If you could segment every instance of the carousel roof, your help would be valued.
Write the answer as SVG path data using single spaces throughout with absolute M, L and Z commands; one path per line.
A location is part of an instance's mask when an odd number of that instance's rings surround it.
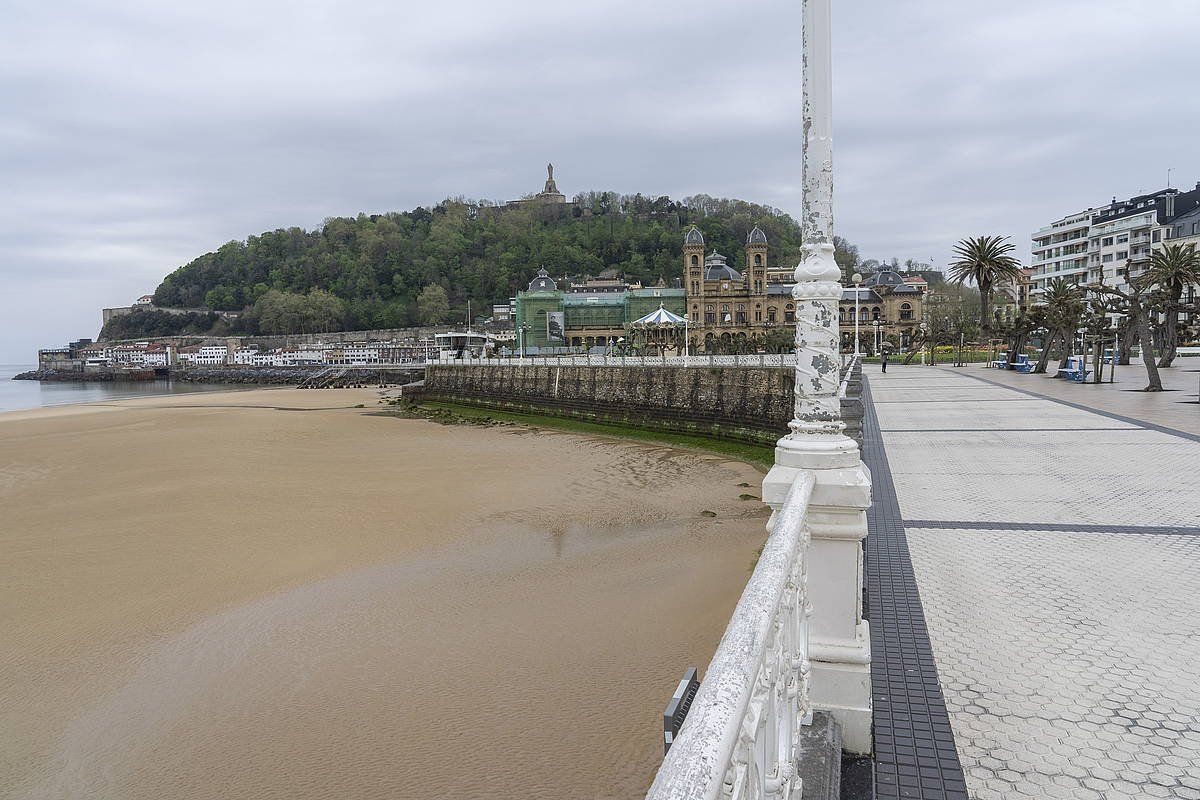
M 685 325 L 686 321 L 685 318 L 665 309 L 661 303 L 659 309 L 652 312 L 631 323 L 631 327 L 677 327 Z

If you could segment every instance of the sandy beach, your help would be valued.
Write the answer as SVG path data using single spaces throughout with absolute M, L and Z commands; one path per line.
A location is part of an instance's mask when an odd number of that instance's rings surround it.
M 0 414 L 0 798 L 632 798 L 642 796 L 661 757 L 661 711 L 685 667 L 706 666 L 765 536 L 762 505 L 738 496 L 757 493 L 761 475 L 746 464 L 674 448 L 518 427 L 451 426 L 379 415 L 373 390 L 300 391 L 275 389 L 154 398 Z

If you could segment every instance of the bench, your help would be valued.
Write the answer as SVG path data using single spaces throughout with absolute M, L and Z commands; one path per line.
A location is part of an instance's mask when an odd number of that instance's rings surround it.
M 1092 371 L 1087 369 L 1085 361 L 1079 357 L 1070 357 L 1068 360 L 1068 367 L 1057 370 L 1054 377 L 1061 377 L 1076 382 L 1085 382 Z
M 1032 369 L 1034 365 L 1030 362 L 1027 354 L 1018 354 L 1016 360 L 1010 364 L 1007 353 L 1001 358 L 991 362 L 993 367 L 999 369 L 1011 369 L 1018 372 L 1025 373 L 1029 373 Z

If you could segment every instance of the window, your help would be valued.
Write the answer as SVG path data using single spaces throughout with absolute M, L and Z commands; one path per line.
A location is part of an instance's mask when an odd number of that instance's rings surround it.
M 762 265 L 762 254 L 755 254 L 754 259 L 754 263 L 757 267 Z
M 767 318 L 769 323 L 774 324 L 776 321 L 777 313 L 777 309 L 773 307 L 769 307 L 767 311 Z
M 1106 237 L 1101 242 L 1102 246 L 1111 246 L 1114 242 L 1113 237 Z
M 879 307 L 872 307 L 872 320 L 879 320 L 881 315 L 881 311 Z
M 785 322 L 790 324 L 795 322 L 795 316 L 794 311 L 789 310 L 785 312 Z
M 1192 225 L 1192 234 L 1200 234 L 1200 222 L 1193 222 Z
M 900 307 L 900 320 L 912 320 L 913 318 L 912 306 L 908 303 L 902 303 Z
M 698 266 L 699 261 L 698 260 L 698 256 L 693 254 L 690 258 L 690 262 L 692 266 Z
M 755 323 L 762 323 L 762 310 L 755 310 Z
M 1116 254 L 1116 258 L 1119 260 L 1128 258 L 1129 254 L 1129 251 L 1118 251 Z
M 1160 231 L 1156 229 L 1153 232 L 1152 237 L 1152 241 L 1156 243 L 1160 241 Z
M 1112 262 L 1113 258 L 1112 254 L 1105 254 L 1102 259 L 1103 263 L 1108 263 Z
M 1117 237 L 1116 238 L 1116 243 L 1119 244 L 1127 243 L 1129 240 L 1129 235 L 1122 235 Z

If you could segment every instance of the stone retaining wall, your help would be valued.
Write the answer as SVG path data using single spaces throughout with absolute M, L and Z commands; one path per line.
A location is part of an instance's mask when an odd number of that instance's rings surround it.
M 516 412 L 543 414 L 683 433 L 698 434 L 771 446 L 785 433 L 793 412 L 794 371 L 790 368 L 708 367 L 477 365 L 465 366 L 429 365 L 420 397 Z M 844 404 L 854 420 L 855 438 L 861 437 L 861 402 L 855 415 L 853 401 Z

